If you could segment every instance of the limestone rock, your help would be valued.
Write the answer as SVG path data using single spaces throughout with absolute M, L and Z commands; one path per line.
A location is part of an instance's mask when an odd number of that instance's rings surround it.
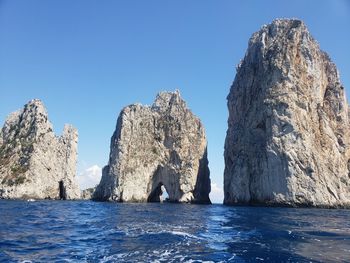
M 94 188 L 89 188 L 81 191 L 81 199 L 84 200 L 91 200 L 93 197 L 93 195 L 96 189 L 96 187 L 92 187 Z
M 350 205 L 350 147 L 348 106 L 346 99 L 344 88 L 340 82 L 338 71 L 326 53 L 320 50 L 318 43 L 313 39 L 303 22 L 295 19 L 281 19 L 264 26 L 251 37 L 246 55 L 238 67 L 235 79 L 228 97 L 229 118 L 227 135 L 225 145 L 225 173 L 224 178 L 225 204 L 251 204 L 258 203 L 276 205 L 330 207 L 345 207 Z
M 123 109 L 118 118 L 116 129 L 111 140 L 111 147 L 109 163 L 103 170 L 101 181 L 94 194 L 94 200 L 113 200 L 121 202 L 159 202 L 163 184 L 168 194 L 170 202 L 209 203 L 210 182 L 207 155 L 207 143 L 204 128 L 200 121 L 187 107 L 185 102 L 177 91 L 173 93 L 169 92 L 160 93 L 152 106 L 144 106 L 137 104 L 131 105 Z
M 75 180 L 77 156 L 77 143 L 78 137 L 77 130 L 71 126 L 65 125 L 63 135 L 59 137 L 55 136 L 45 108 L 40 100 L 32 100 L 20 110 L 11 114 L 6 121 L 0 133 L 0 198 L 13 199 L 76 199 L 80 197 L 80 193 L 79 188 Z

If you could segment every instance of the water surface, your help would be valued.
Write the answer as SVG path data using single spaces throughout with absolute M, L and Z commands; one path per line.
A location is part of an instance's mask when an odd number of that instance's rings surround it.
M 16 262 L 21 261 L 44 262 L 188 262 L 311 262 L 350 262 L 350 210 L 344 210 L 235 207 L 195 205 L 167 204 L 121 204 L 109 203 L 54 201 L 27 202 L 23 201 L 0 201 L 0 262 Z

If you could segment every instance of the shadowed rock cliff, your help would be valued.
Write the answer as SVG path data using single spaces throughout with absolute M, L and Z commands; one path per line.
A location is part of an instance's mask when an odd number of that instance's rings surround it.
M 264 26 L 251 37 L 246 55 L 238 68 L 228 99 L 229 118 L 225 149 L 225 173 L 224 178 L 225 204 L 261 204 L 296 206 L 339 207 L 350 206 L 350 166 L 349 135 L 350 129 L 348 111 L 344 88 L 340 82 L 338 72 L 335 65 L 326 53 L 320 50 L 318 43 L 314 40 L 303 22 L 295 19 L 281 19 Z
M 11 114 L 6 121 L 0 133 L 0 198 L 13 199 L 26 199 L 30 198 L 39 199 L 76 199 L 80 198 L 80 193 L 79 188 L 75 180 L 77 155 L 77 145 L 78 135 L 76 129 L 68 125 L 64 127 L 63 135 L 59 137 L 55 136 L 52 125 L 48 120 L 48 116 L 45 108 L 40 100 L 32 100 L 20 110 Z
M 177 91 L 173 93 L 169 92 L 160 93 L 152 106 L 144 106 L 137 104 L 131 105 L 123 109 L 119 116 L 116 129 L 111 140 L 111 145 L 109 163 L 103 170 L 101 181 L 94 194 L 94 200 L 112 200 L 122 202 L 159 202 L 162 194 L 162 186 L 164 186 L 169 196 L 169 201 L 176 202 L 201 203 L 209 203 L 210 182 L 207 155 L 207 145 L 204 128 L 200 121 L 187 107 L 185 102 Z

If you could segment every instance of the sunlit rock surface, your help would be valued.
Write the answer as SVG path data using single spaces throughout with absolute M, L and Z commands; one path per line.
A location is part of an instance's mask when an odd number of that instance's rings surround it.
M 159 94 L 152 106 L 144 106 L 136 104 L 125 107 L 119 115 L 115 132 L 111 140 L 109 164 L 103 170 L 101 181 L 94 194 L 94 200 L 111 200 L 122 202 L 159 202 L 162 194 L 162 186 L 164 186 L 169 196 L 168 200 L 172 202 L 201 203 L 209 203 L 210 182 L 207 155 L 207 143 L 204 128 L 200 121 L 187 107 L 185 102 L 177 92 L 163 92 Z
M 59 137 L 54 134 L 51 122 L 49 122 L 47 112 L 43 104 L 40 100 L 32 100 L 22 109 L 11 114 L 7 119 L 0 133 L 0 198 L 11 199 L 75 199 L 80 198 L 80 191 L 75 179 L 76 171 L 78 134 L 76 129 L 69 125 L 64 126 L 63 135 Z
M 298 206 L 341 207 L 349 206 L 350 202 L 349 120 L 347 103 L 344 88 L 340 82 L 338 71 L 326 53 L 320 50 L 318 43 L 314 40 L 303 22 L 295 19 L 281 19 L 264 26 L 251 37 L 246 55 L 240 64 L 228 98 L 229 118 L 225 149 L 225 173 L 224 178 L 225 204 L 260 204 Z

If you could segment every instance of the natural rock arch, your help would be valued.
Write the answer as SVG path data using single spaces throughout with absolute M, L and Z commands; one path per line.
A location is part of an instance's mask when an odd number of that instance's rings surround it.
M 158 166 L 158 168 L 154 174 L 151 181 L 150 182 L 149 193 L 150 193 L 148 198 L 147 201 L 151 202 L 155 202 L 155 198 L 159 201 L 156 197 L 161 195 L 162 191 L 161 187 L 164 186 L 165 189 L 168 194 L 168 201 L 171 202 L 177 202 L 180 200 L 177 198 L 183 194 L 180 187 L 180 175 L 178 174 L 174 171 L 166 167 Z
M 169 196 L 169 201 L 174 202 L 201 203 L 209 203 L 210 182 L 207 155 L 207 143 L 204 128 L 200 121 L 188 108 L 178 91 L 174 92 L 161 92 L 152 106 L 144 106 L 136 104 L 125 107 L 119 115 L 116 128 L 111 140 L 111 149 L 109 163 L 103 170 L 101 181 L 97 187 L 93 199 L 102 201 L 111 200 L 123 202 L 144 202 L 158 200 L 161 185 L 165 186 Z
M 147 202 L 162 202 L 166 201 L 171 202 L 171 200 L 168 193 L 166 186 L 161 182 L 155 186 L 148 197 Z M 166 194 L 168 196 L 166 199 L 162 197 Z

